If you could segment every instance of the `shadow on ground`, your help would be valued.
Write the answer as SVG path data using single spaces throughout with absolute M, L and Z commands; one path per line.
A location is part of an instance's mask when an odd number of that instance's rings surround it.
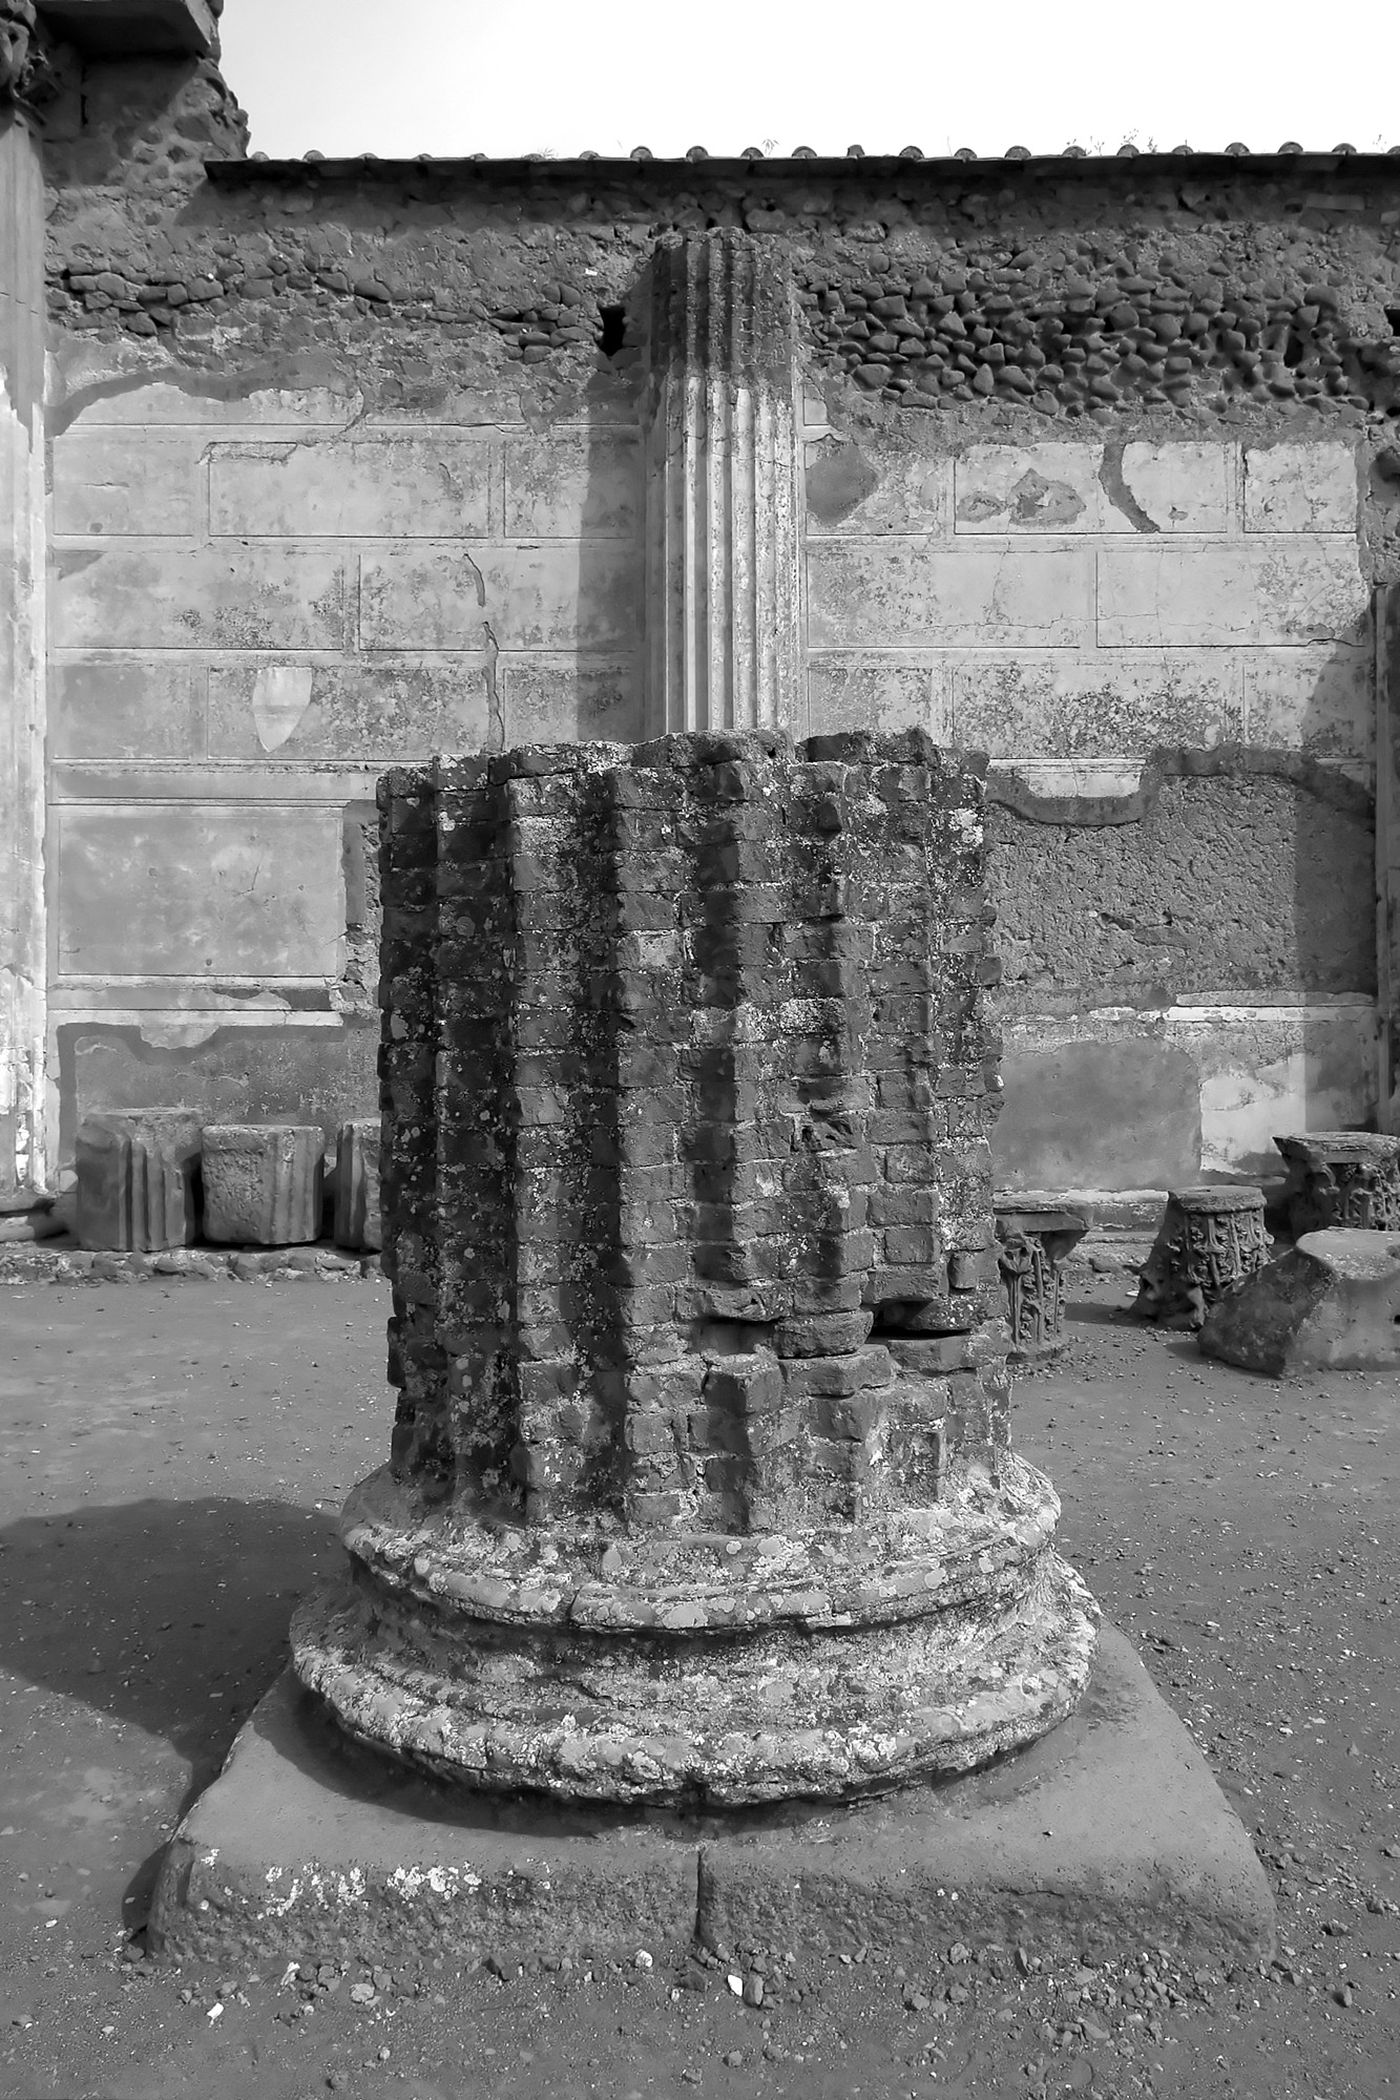
M 192 1793 L 213 1778 L 227 1749 L 231 1714 L 240 1720 L 276 1675 L 285 1658 L 287 1621 L 299 1596 L 333 1569 L 339 1552 L 333 1518 L 277 1501 L 210 1497 L 186 1501 L 144 1500 L 21 1519 L 0 1530 L 0 1663 L 6 1670 L 169 1741 L 189 1766 Z

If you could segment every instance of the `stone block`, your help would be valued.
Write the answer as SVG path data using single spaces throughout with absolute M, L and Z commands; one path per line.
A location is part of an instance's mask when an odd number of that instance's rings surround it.
M 187 1245 L 196 1237 L 196 1182 L 201 1156 L 201 1125 L 198 1116 L 183 1108 L 155 1109 L 132 1113 L 107 1113 L 87 1117 L 78 1128 L 75 1146 L 77 1178 L 76 1230 L 83 1247 L 120 1252 L 145 1252 Z
M 440 658 L 363 666 L 351 663 L 215 665 L 208 672 L 208 753 L 211 759 L 257 759 L 275 752 L 288 759 L 330 759 L 353 764 L 404 763 L 442 749 L 470 751 L 484 744 L 490 722 L 489 659 L 479 654 L 464 654 L 444 663 Z
M 999 644 L 1027 646 L 1084 646 L 1092 642 L 1094 613 L 1093 555 L 1088 548 L 947 546 L 934 541 L 892 537 L 885 540 L 811 541 L 807 547 L 809 643 L 813 648 Z
M 504 710 L 508 743 L 600 740 L 628 742 L 638 739 L 642 729 L 640 660 L 632 656 L 593 660 L 585 657 L 514 657 L 497 670 Z
M 1369 617 L 1369 595 L 1354 542 L 1318 536 L 1265 544 L 1260 540 L 1191 547 L 1157 541 L 1105 547 L 1098 552 L 1097 640 L 1100 647 L 1203 647 L 1236 644 L 1301 644 L 1332 641 L 1355 644 L 1363 637 Z
M 955 466 L 955 529 L 958 534 L 1130 534 L 1136 532 L 1226 532 L 1234 448 L 1227 444 L 1135 442 L 1124 445 L 1050 443 L 1028 446 L 979 445 L 960 455 Z
M 919 727 L 938 739 L 948 719 L 948 673 L 938 661 L 871 652 L 812 657 L 809 664 L 809 723 L 812 734 L 833 733 L 855 727 L 889 730 Z
M 950 524 L 953 466 L 947 458 L 932 458 L 916 449 L 905 431 L 888 435 L 865 429 L 857 439 L 828 435 L 805 445 L 805 489 L 808 533 L 814 536 L 829 533 L 947 534 Z
M 361 556 L 360 640 L 364 649 L 476 649 L 482 647 L 487 627 L 501 650 L 609 650 L 633 646 L 641 628 L 642 562 L 638 548 L 612 542 L 587 548 L 566 542 L 515 548 L 484 546 L 477 550 L 393 548 Z
M 1360 765 L 1372 765 L 1375 751 L 1374 652 L 1366 646 L 1335 646 L 1249 651 L 1243 657 L 1244 737 L 1250 744 L 1301 751 L 1320 759 Z
M 337 1139 L 334 1232 L 336 1244 L 346 1248 L 379 1251 L 383 1244 L 380 1199 L 380 1120 L 354 1120 L 341 1125 Z
M 205 1128 L 203 1158 L 204 1236 L 223 1244 L 282 1246 L 309 1243 L 319 1237 L 322 1217 L 324 1140 L 320 1126 L 274 1125 L 210 1125 Z
M 1328 442 L 1244 447 L 1244 523 L 1246 531 L 1265 533 L 1355 533 L 1358 522 L 1358 462 L 1352 446 Z
M 1157 746 L 1209 747 L 1241 738 L 1243 727 L 1238 656 L 1220 651 L 1126 653 L 1064 651 L 959 657 L 951 664 L 952 740 L 963 748 L 986 750 L 993 759 L 1055 758 L 1083 759 L 1122 755 L 1144 756 Z
M 401 430 L 362 436 L 212 445 L 209 449 L 210 532 L 215 536 L 428 538 L 454 540 L 488 537 L 496 515 L 497 468 L 493 443 L 488 436 L 420 435 Z
M 80 422 L 56 440 L 53 451 L 53 532 L 58 535 L 196 535 L 204 526 L 200 461 L 205 442 L 201 433 L 139 426 L 128 428 L 91 427 Z
M 1386 1369 L 1400 1365 L 1400 1233 L 1335 1227 L 1303 1235 L 1292 1251 L 1263 1269 L 1212 1309 L 1197 1337 L 1205 1355 L 1275 1378 L 1324 1370 Z
M 347 600 L 343 558 L 334 548 L 223 543 L 200 547 L 124 543 L 102 551 L 59 549 L 50 588 L 52 645 L 64 648 L 210 649 L 341 649 L 346 639 Z
M 65 803 L 54 812 L 58 875 L 56 914 L 59 970 L 75 975 L 231 976 L 317 978 L 336 976 L 346 921 L 341 865 L 342 829 L 340 809 L 260 805 L 211 807 L 192 804 L 136 804 L 127 810 Z
M 559 540 L 635 538 L 639 530 L 642 496 L 640 443 L 635 433 L 603 427 L 583 431 L 551 430 L 545 434 L 524 433 L 506 437 L 503 448 L 505 533 L 508 538 Z
M 207 670 L 200 664 L 178 659 L 69 659 L 49 663 L 49 750 L 51 759 L 201 761 L 206 755 Z

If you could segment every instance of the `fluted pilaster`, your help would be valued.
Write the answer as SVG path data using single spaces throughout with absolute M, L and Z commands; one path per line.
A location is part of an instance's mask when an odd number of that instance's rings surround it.
M 646 405 L 647 733 L 792 726 L 800 687 L 793 294 L 787 261 L 777 250 L 748 234 L 728 229 L 663 242 L 654 257 L 650 322 L 650 379 Z

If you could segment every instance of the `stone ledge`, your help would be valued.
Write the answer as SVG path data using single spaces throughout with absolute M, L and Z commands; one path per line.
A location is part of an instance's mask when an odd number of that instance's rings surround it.
M 119 56 L 174 53 L 216 58 L 219 52 L 218 19 L 224 0 L 39 0 L 41 14 L 54 32 L 86 53 Z
M 76 1285 L 154 1281 L 330 1282 L 381 1275 L 379 1254 L 363 1254 L 324 1243 L 296 1247 L 247 1249 L 196 1245 L 152 1253 L 118 1253 L 82 1249 L 69 1234 L 43 1241 L 0 1244 L 0 1285 L 28 1283 Z
M 1011 1943 L 1051 1959 L 1151 1945 L 1234 1959 L 1268 1956 L 1276 1927 L 1272 1897 L 1258 1860 L 1201 1754 L 1121 1634 L 1107 1631 L 1080 1710 L 1038 1744 L 979 1775 L 938 1788 L 914 1788 L 835 1813 L 809 1805 L 784 1812 L 702 1819 L 557 1810 L 517 1795 L 502 1802 L 444 1789 L 346 1745 L 287 1672 L 241 1730 L 223 1773 L 188 1814 L 166 1852 L 152 1904 L 151 1943 L 176 1960 L 357 1959 L 412 1971 L 434 1959 L 630 1958 L 641 1947 L 658 1956 L 700 1941 L 717 1953 L 793 1950 L 810 1957 L 857 1951 L 904 1962 L 934 1958 L 952 1940 Z

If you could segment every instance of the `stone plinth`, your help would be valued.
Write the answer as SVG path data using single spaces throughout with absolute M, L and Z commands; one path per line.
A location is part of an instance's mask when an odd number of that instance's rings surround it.
M 1291 1230 L 1297 1236 L 1334 1228 L 1388 1231 L 1400 1230 L 1400 1136 L 1346 1131 L 1287 1135 L 1274 1140 L 1288 1167 L 1284 1196 Z
M 334 1233 L 336 1244 L 351 1249 L 378 1251 L 382 1246 L 382 1234 L 379 1161 L 381 1126 L 378 1118 L 348 1122 L 340 1126 L 337 1139 Z
M 1165 1214 L 1147 1262 L 1142 1269 L 1134 1313 L 1159 1324 L 1191 1330 L 1199 1329 L 1209 1307 L 1268 1262 L 1271 1244 L 1264 1222 L 1264 1195 L 1258 1187 L 1208 1186 L 1169 1192 Z
M 1323 1369 L 1385 1369 L 1400 1364 L 1400 1234 L 1366 1229 L 1333 1228 L 1305 1234 L 1292 1251 L 1262 1269 L 1213 1308 L 1199 1334 L 1199 1346 L 1208 1356 L 1273 1377 Z
M 203 1168 L 205 1237 L 217 1243 L 274 1246 L 301 1245 L 319 1238 L 322 1218 L 324 1141 L 321 1127 L 284 1125 L 210 1126 L 205 1128 Z
M 75 1141 L 77 1237 L 84 1248 L 124 1252 L 161 1251 L 189 1244 L 197 1235 L 197 1179 L 201 1157 L 200 1117 L 184 1109 L 156 1109 L 133 1113 L 98 1114 L 84 1119 Z
M 348 1578 L 301 1609 L 293 1627 L 294 1666 L 353 1736 L 468 1786 L 631 1803 L 749 1803 L 796 1795 L 843 1797 L 919 1775 L 965 1771 L 1042 1733 L 1075 1706 L 1094 1651 L 1096 1608 L 1051 1546 L 1059 1508 L 1049 1482 L 1010 1450 L 987 1133 L 997 1102 L 979 773 L 912 733 L 889 738 L 679 737 L 637 747 L 552 746 L 391 774 L 381 786 L 385 1264 L 394 1286 L 390 1374 L 400 1393 L 391 1464 L 352 1493 L 343 1518 Z
M 998 1204 L 995 1210 L 999 1267 L 1006 1293 L 1011 1362 L 1036 1362 L 1057 1355 L 1064 1348 L 1062 1281 L 1059 1265 L 1089 1229 L 1085 1217 L 1060 1208 Z

